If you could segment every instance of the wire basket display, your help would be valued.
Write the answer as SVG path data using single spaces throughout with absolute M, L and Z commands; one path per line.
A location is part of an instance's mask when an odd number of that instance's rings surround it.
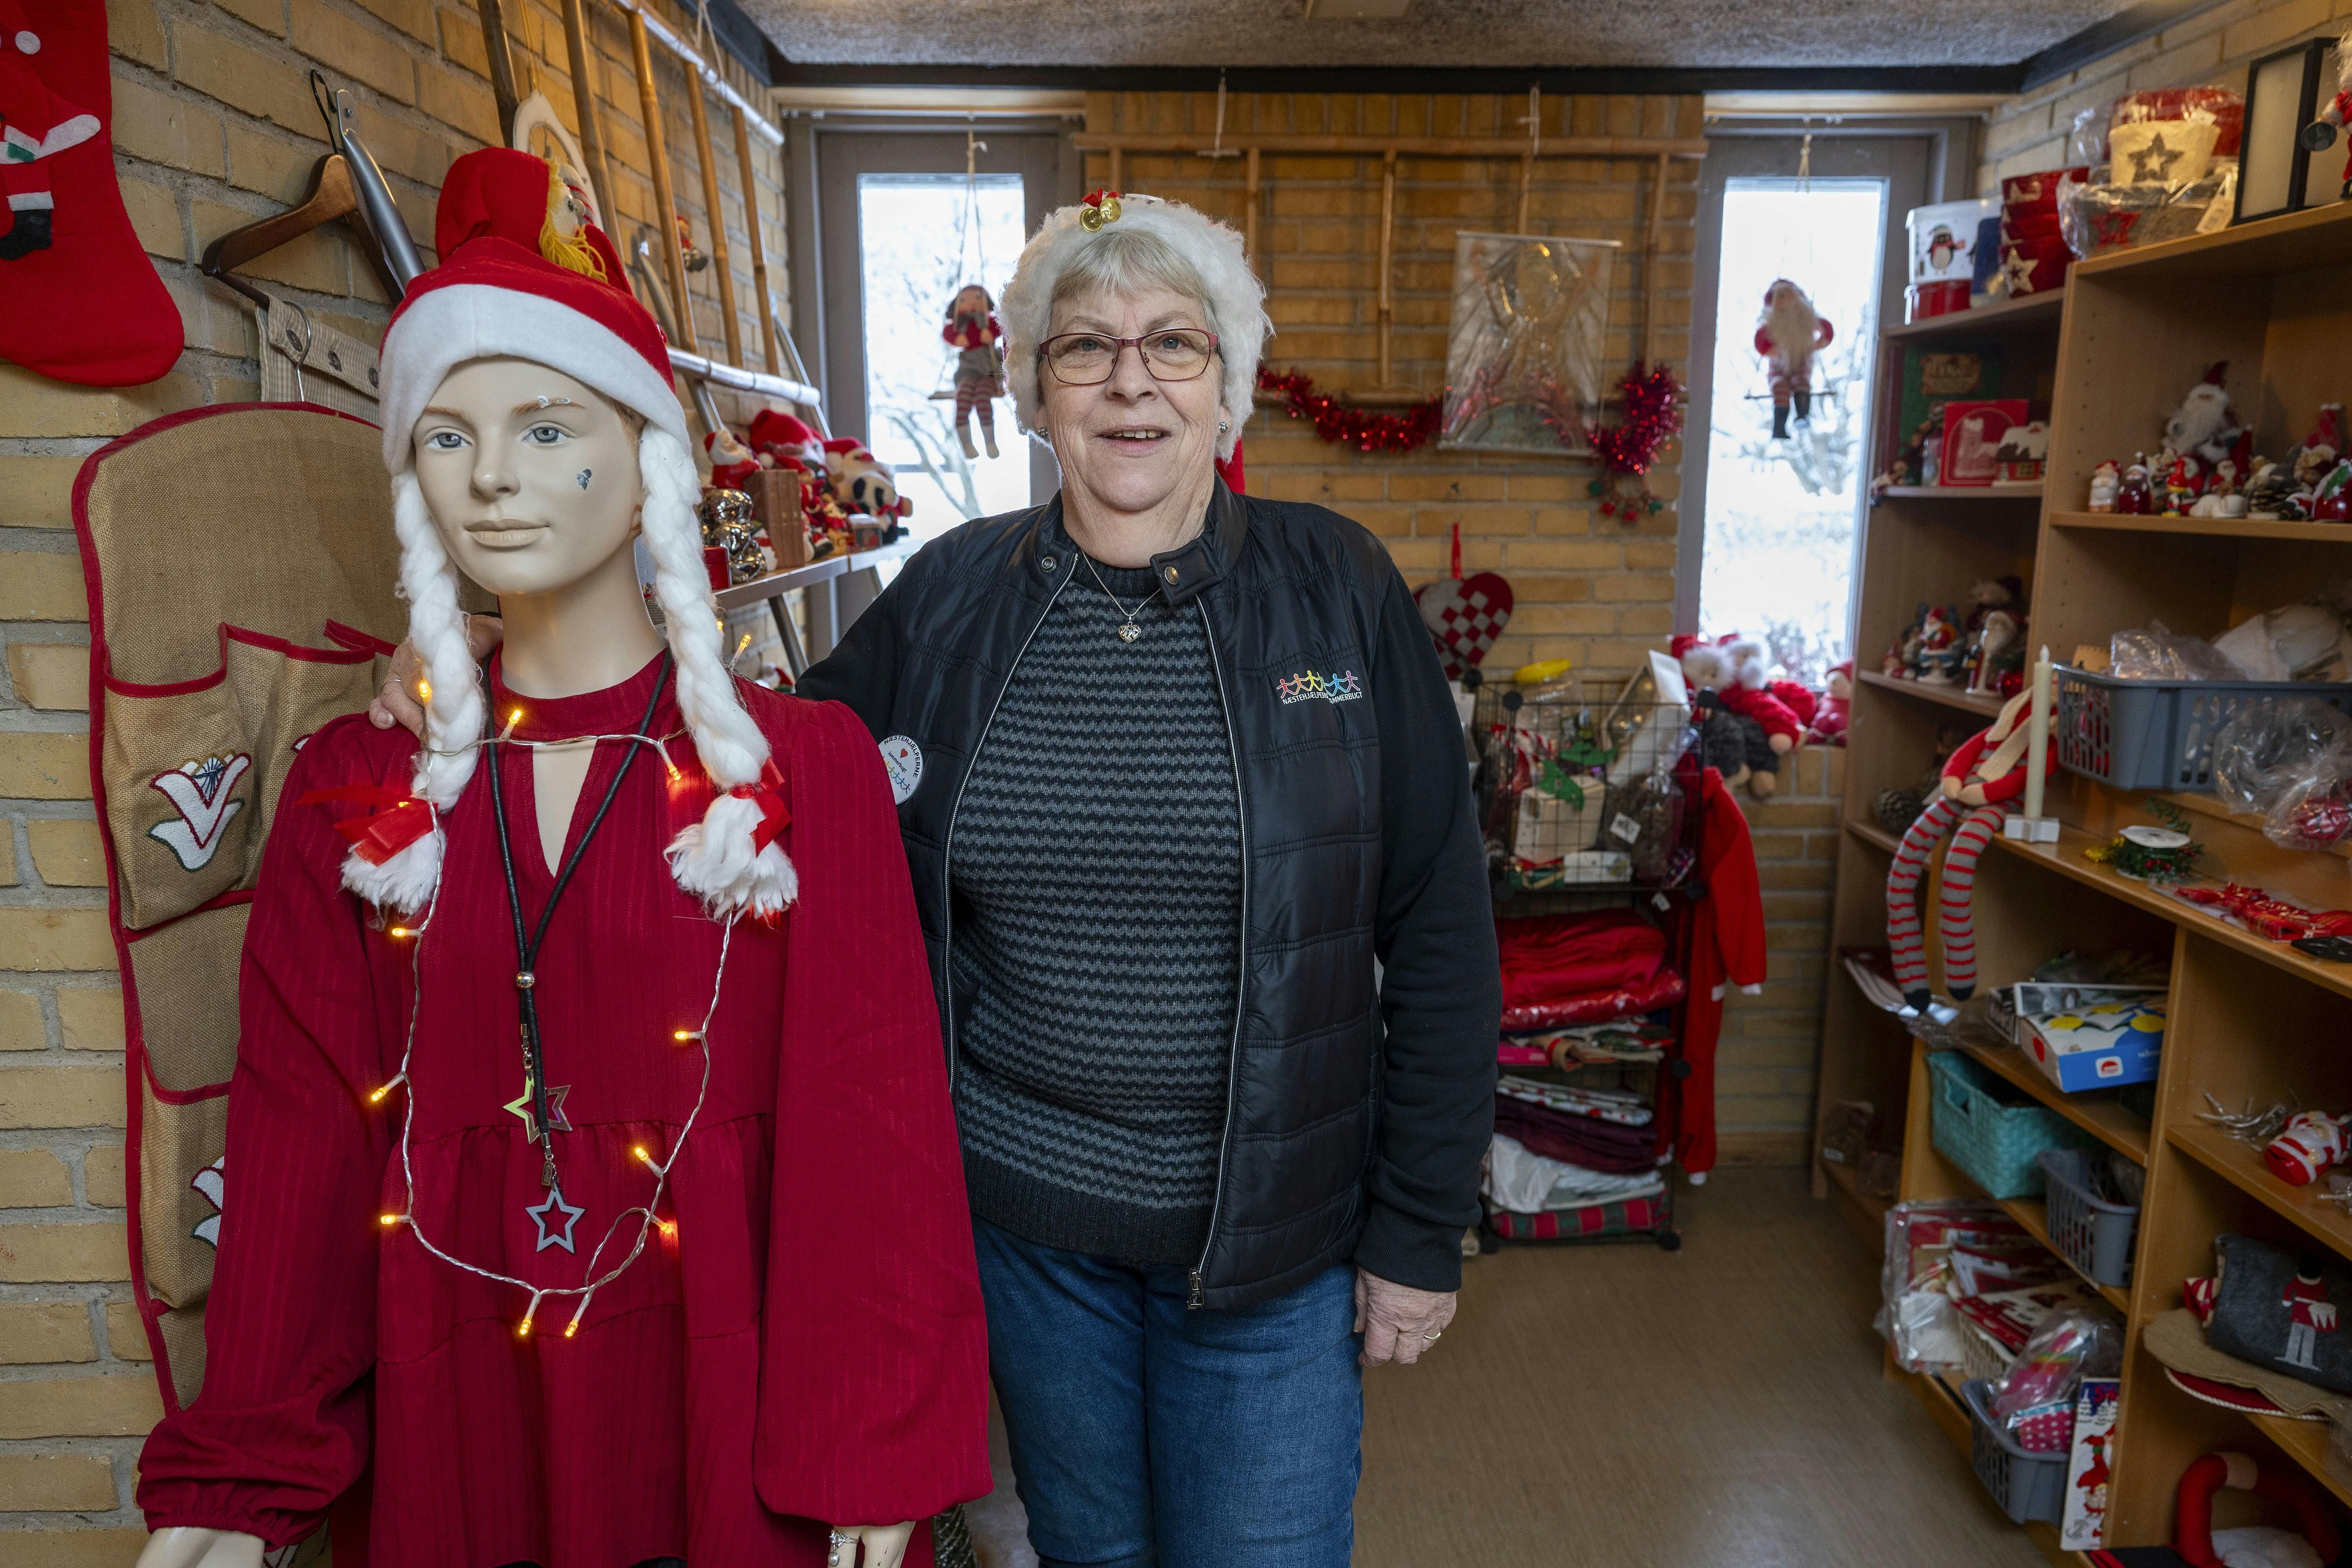
M 1635 676 L 1565 678 L 1530 688 L 1502 682 L 1483 683 L 1476 691 L 1472 721 L 1479 748 L 1478 796 L 1489 861 L 1497 870 L 1498 894 L 1667 884 L 1687 874 L 1695 855 L 1686 828 L 1686 789 L 1677 767 L 1692 745 L 1688 711 L 1680 701 L 1664 700 L 1646 670 Z

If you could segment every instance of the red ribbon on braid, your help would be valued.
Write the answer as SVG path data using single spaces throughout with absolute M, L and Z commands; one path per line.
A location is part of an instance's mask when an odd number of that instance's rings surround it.
M 430 805 L 409 792 L 381 784 L 354 784 L 309 791 L 298 800 L 298 805 L 348 803 L 370 805 L 379 808 L 367 816 L 339 820 L 332 826 L 363 861 L 379 866 L 433 830 L 435 815 Z
M 733 786 L 728 792 L 731 796 L 753 801 L 761 811 L 762 820 L 753 830 L 755 853 L 762 850 L 774 841 L 793 818 L 782 796 L 784 780 L 771 757 L 762 763 L 761 781 L 756 785 L 745 784 Z

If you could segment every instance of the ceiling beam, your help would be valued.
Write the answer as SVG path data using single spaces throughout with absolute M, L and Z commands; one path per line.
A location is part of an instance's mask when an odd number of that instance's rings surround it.
M 2015 92 L 2022 82 L 2021 65 L 1750 68 L 1554 67 L 1120 67 L 807 64 L 782 62 L 772 79 L 777 87 L 884 86 L 1214 92 L 1222 74 L 1230 91 L 1367 94 L 1525 94 L 1532 85 L 1549 94 L 1685 94 L 1713 91 Z
M 2049 47 L 2022 62 L 2018 90 L 2029 90 L 2066 75 L 2094 60 L 2141 40 L 2219 5 L 2225 0 L 2145 0 Z

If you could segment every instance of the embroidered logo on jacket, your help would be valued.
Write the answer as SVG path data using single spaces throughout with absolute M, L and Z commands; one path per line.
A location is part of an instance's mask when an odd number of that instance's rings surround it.
M 179 768 L 163 773 L 151 781 L 151 786 L 166 796 L 179 818 L 150 827 L 147 835 L 171 849 L 185 871 L 194 872 L 206 866 L 219 847 L 223 829 L 246 804 L 232 797 L 234 789 L 252 763 L 249 754 L 236 752 L 185 762 Z
M 1322 700 L 1335 703 L 1361 700 L 1364 695 L 1360 678 L 1352 669 L 1335 675 L 1326 675 L 1309 670 L 1276 682 L 1276 694 L 1284 706 L 1306 700 Z

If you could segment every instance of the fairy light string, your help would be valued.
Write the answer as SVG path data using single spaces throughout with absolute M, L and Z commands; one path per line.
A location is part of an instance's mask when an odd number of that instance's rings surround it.
M 566 1339 L 576 1335 L 593 1296 L 635 1264 L 656 1232 L 673 1240 L 677 1224 L 661 1217 L 658 1209 L 707 1100 L 713 1068 L 709 1037 L 740 912 L 730 912 L 721 923 L 719 948 L 706 1010 L 698 1026 L 670 1032 L 673 1044 L 696 1043 L 702 1056 L 696 1100 L 663 1155 L 640 1143 L 631 1152 L 653 1173 L 654 1190 L 647 1202 L 616 1213 L 590 1251 L 578 1285 L 543 1285 L 468 1261 L 436 1242 L 420 1220 L 412 1150 L 417 1095 L 414 1064 L 418 1023 L 422 1009 L 424 940 L 436 919 L 446 858 L 442 858 L 421 915 L 413 926 L 390 926 L 387 936 L 410 942 L 411 1001 L 399 1064 L 394 1076 L 366 1097 L 370 1104 L 379 1103 L 396 1089 L 405 1089 L 399 1146 L 406 1212 L 379 1215 L 380 1229 L 407 1228 L 428 1255 L 468 1275 L 527 1293 L 528 1301 L 515 1330 L 519 1340 L 531 1335 L 542 1301 L 569 1299 L 577 1302 L 563 1331 Z M 532 751 L 617 741 L 633 747 L 604 805 L 608 806 L 638 749 L 649 746 L 663 762 L 673 785 L 684 779 L 667 747 L 682 731 L 658 737 L 640 731 L 583 735 L 544 742 L 513 738 L 523 713 L 516 708 L 503 731 L 436 754 L 452 755 L 509 744 Z M 554 1130 L 547 1121 L 543 1084 L 535 1084 L 534 1113 L 551 1172 Z M 636 1226 L 625 1254 L 599 1274 L 605 1254 L 633 1219 Z M 494 802 L 499 801 L 496 764 L 490 770 Z M 567 879 L 579 856 L 576 852 L 561 875 Z M 531 989 L 525 984 L 520 990 L 529 1008 Z M 662 689 L 658 680 L 647 721 Z M 430 831 L 442 832 L 436 812 Z

